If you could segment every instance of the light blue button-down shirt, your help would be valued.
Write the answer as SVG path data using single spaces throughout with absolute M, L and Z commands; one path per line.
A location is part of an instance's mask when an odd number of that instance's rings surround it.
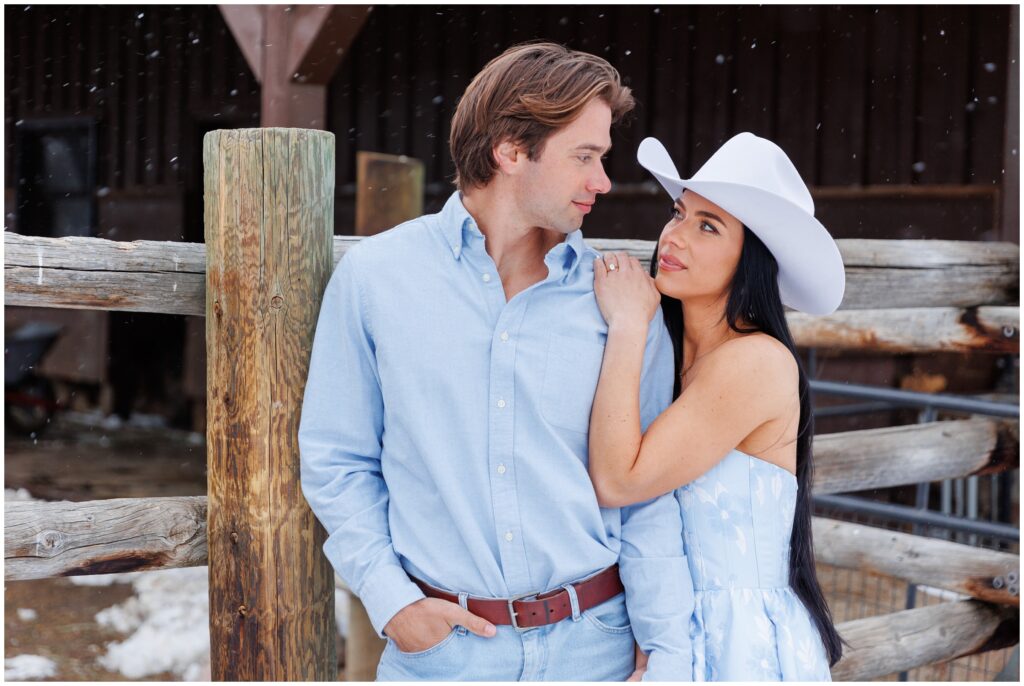
M 633 633 L 650 658 L 648 678 L 689 679 L 691 664 L 688 630 L 693 601 L 678 506 L 671 494 L 631 508 L 600 508 L 587 471 L 589 418 L 608 332 L 593 292 L 593 261 L 598 255 L 576 230 L 545 255 L 548 277 L 508 300 L 483 235 L 455 192 L 438 215 L 428 215 L 357 243 L 341 260 L 324 294 L 312 352 L 299 433 L 303 493 L 329 535 L 323 550 L 338 573 L 362 601 L 377 632 L 402 608 L 424 596 L 409 574 L 442 588 L 481 597 L 504 598 L 554 589 L 619 562 Z M 645 426 L 670 404 L 673 373 L 671 341 L 659 316 L 647 337 L 640 409 Z

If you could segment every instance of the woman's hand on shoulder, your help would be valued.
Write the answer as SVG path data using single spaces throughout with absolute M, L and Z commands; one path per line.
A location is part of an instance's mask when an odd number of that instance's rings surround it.
M 660 294 L 654 284 L 654 280 L 643 269 L 638 259 L 621 252 L 610 252 L 594 261 L 594 287 L 599 307 L 610 329 L 623 327 L 640 328 L 646 331 L 647 326 L 654 317 L 660 304 Z

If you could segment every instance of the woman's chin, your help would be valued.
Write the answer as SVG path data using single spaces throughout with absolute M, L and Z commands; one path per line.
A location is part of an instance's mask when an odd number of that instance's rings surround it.
M 674 288 L 669 279 L 661 272 L 659 272 L 654 279 L 654 284 L 658 291 L 663 295 L 677 299 L 680 299 L 681 294 L 678 288 Z

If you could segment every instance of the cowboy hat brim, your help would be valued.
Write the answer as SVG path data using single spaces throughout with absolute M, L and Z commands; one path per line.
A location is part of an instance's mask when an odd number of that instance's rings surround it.
M 780 296 L 783 304 L 800 311 L 815 315 L 832 314 L 841 304 L 845 290 L 845 269 L 837 246 L 825 227 L 803 208 L 780 196 L 760 188 L 724 180 L 682 180 L 664 147 L 657 139 L 647 138 L 642 142 L 638 152 L 638 162 L 654 175 L 673 200 L 678 199 L 684 190 L 688 189 L 717 205 L 738 219 L 761 239 L 778 262 Z

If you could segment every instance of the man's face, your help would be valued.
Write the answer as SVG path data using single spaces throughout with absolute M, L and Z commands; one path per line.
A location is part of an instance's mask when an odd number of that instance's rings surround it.
M 603 168 L 603 158 L 610 149 L 611 109 L 602 101 L 595 99 L 589 103 L 573 123 L 551 135 L 545 143 L 537 160 L 527 160 L 516 177 L 515 189 L 518 204 L 530 225 L 567 234 L 579 229 L 585 216 L 590 212 L 598 195 L 609 192 L 611 184 Z

